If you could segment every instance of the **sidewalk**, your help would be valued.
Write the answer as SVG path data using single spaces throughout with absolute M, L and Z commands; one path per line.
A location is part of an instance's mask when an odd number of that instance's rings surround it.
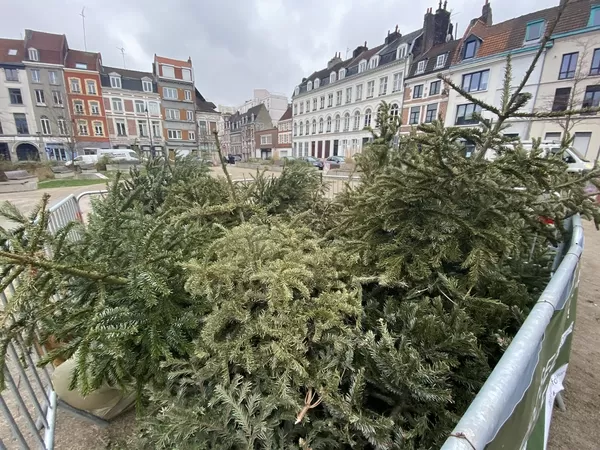
M 565 383 L 564 397 L 567 411 L 563 413 L 555 407 L 551 427 L 548 450 L 590 450 L 600 448 L 600 231 L 597 231 L 592 223 L 585 222 L 585 239 L 581 270 L 576 323 L 571 357 Z

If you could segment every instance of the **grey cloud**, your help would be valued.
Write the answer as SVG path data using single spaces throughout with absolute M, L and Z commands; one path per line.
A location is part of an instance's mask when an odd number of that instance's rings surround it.
M 289 94 L 302 78 L 323 67 L 335 52 L 351 51 L 366 40 L 370 47 L 382 42 L 387 32 L 398 25 L 401 32 L 407 33 L 421 27 L 423 16 L 428 7 L 437 7 L 437 0 L 303 0 L 199 0 L 150 0 L 141 3 L 134 0 L 85 0 L 88 49 L 102 52 L 104 64 L 122 66 L 122 60 L 118 47 L 125 46 L 127 67 L 150 72 L 153 54 L 183 59 L 192 56 L 198 88 L 209 99 L 216 103 L 238 105 L 251 96 L 253 87 Z M 0 26 L 5 37 L 18 38 L 25 28 L 66 34 L 72 48 L 83 48 L 83 42 L 80 12 L 84 2 L 80 0 L 23 0 L 3 5 Z M 535 10 L 557 5 L 559 0 L 491 0 L 495 23 Z M 448 7 L 453 13 L 453 22 L 458 22 L 461 34 L 469 21 L 480 14 L 484 0 L 449 0 Z

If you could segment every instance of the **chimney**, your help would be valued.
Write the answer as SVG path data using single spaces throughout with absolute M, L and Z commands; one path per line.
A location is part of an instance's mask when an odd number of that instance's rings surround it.
M 364 46 L 358 46 L 353 52 L 353 58 L 355 58 L 359 56 L 362 53 L 368 50 L 367 43 L 365 40 Z
M 401 37 L 402 36 L 400 32 L 398 30 L 398 25 L 396 25 L 395 30 L 395 31 L 390 33 L 389 30 L 387 36 L 385 39 L 385 45 L 387 45 L 395 41 Z
M 450 21 L 450 13 L 447 9 L 447 1 L 442 6 L 442 1 L 440 0 L 437 11 L 433 14 L 432 8 L 428 8 L 427 13 L 425 14 L 423 26 L 423 39 L 421 53 L 425 53 L 435 46 L 446 42 L 448 36 L 453 34 L 453 26 Z
M 336 52 L 333 58 L 328 62 L 327 67 L 328 70 L 332 69 L 333 67 L 342 62 L 342 60 L 339 54 Z
M 482 9 L 481 21 L 487 25 L 487 26 L 491 26 L 493 24 L 492 17 L 492 9 L 489 0 L 485 0 L 485 3 Z

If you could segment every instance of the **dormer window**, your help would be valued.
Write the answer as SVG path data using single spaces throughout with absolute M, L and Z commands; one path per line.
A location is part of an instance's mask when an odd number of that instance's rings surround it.
M 8 55 L 10 56 L 14 56 L 17 55 L 17 50 L 15 49 L 9 49 L 8 51 Z
M 37 49 L 33 48 L 29 48 L 28 51 L 29 59 L 32 61 L 39 61 L 39 54 Z
M 86 63 L 76 63 L 75 66 L 76 69 L 82 69 L 87 70 L 87 68 L 88 68 Z
M 314 89 L 316 89 L 320 87 L 320 79 L 316 79 L 314 82 Z
M 312 81 L 309 81 L 307 84 L 307 91 L 311 91 L 313 87 L 313 85 Z
M 340 69 L 339 74 L 339 78 L 340 80 L 345 78 L 346 70 L 347 69 L 344 68 Z
M 370 61 L 369 66 L 370 69 L 373 69 L 377 67 L 379 58 L 378 56 L 374 56 Z
M 436 69 L 444 67 L 444 66 L 446 62 L 446 54 L 442 54 L 437 56 L 435 67 Z
M 542 38 L 545 27 L 545 20 L 539 20 L 537 21 L 530 22 L 527 24 L 525 42 L 528 43 L 538 42 Z
M 297 95 L 295 96 L 299 95 L 300 87 L 298 86 L 296 87 L 295 88 L 294 95 Z
M 334 72 L 333 71 L 330 75 L 330 83 L 334 83 L 336 80 L 336 73 Z
M 405 45 L 403 45 L 399 47 L 397 51 L 397 58 L 398 60 L 403 59 L 407 56 L 407 46 Z
M 418 62 L 416 72 L 414 73 L 419 74 L 420 74 L 424 73 L 426 65 L 427 60 L 423 60 Z
M 463 59 L 468 59 L 473 58 L 475 57 L 478 46 L 478 41 L 474 39 L 470 41 L 468 41 L 465 45 L 464 50 Z
M 590 17 L 588 22 L 588 26 L 591 27 L 600 26 L 600 5 L 595 5 L 591 7 Z
M 142 79 L 142 83 L 143 91 L 146 92 L 153 92 L 153 85 L 152 80 L 145 78 L 147 79 Z
M 367 66 L 367 62 L 368 61 L 364 60 L 360 62 L 358 68 L 358 72 L 361 73 L 365 71 Z
M 111 88 L 121 89 L 122 88 L 121 79 L 120 75 L 116 74 L 111 74 L 110 77 L 110 82 Z

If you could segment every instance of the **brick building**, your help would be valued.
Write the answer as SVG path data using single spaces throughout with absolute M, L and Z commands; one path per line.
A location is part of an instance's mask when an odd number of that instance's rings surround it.
M 275 157 L 280 158 L 287 156 L 292 156 L 292 107 L 290 103 L 287 109 L 278 121 L 277 126 L 278 131 L 276 147 L 277 151 Z

